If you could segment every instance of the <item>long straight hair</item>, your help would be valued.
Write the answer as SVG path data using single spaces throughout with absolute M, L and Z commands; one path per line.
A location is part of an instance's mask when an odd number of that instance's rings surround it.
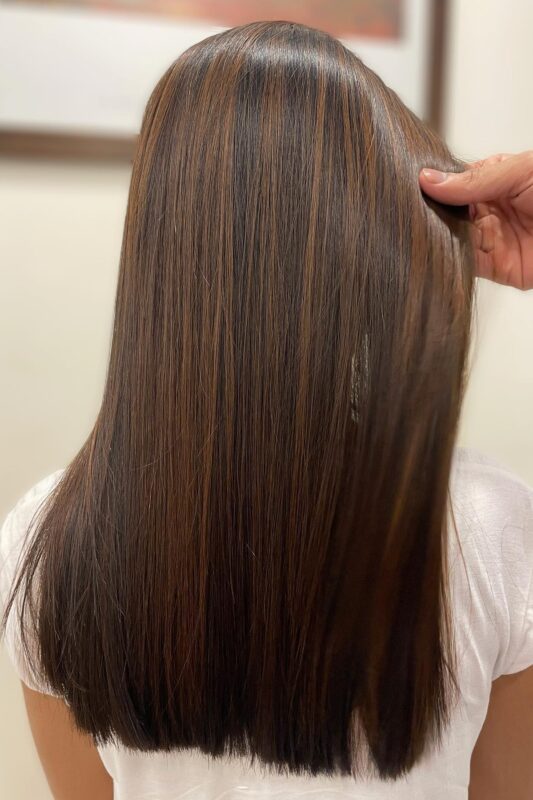
M 76 725 L 101 745 L 111 740 L 141 751 L 197 748 L 210 755 L 246 755 L 281 772 L 374 775 L 391 780 L 409 771 L 429 746 L 440 743 L 457 690 L 446 559 L 449 478 L 469 342 L 473 281 L 467 215 L 433 205 L 419 190 L 417 173 L 424 164 L 453 172 L 464 168 L 433 133 L 349 50 L 325 32 L 289 22 L 254 22 L 212 35 L 183 52 L 159 80 L 147 104 L 133 166 L 122 245 L 110 355 L 102 403 L 94 427 L 42 507 L 2 622 L 20 590 L 20 622 L 28 665 L 70 706 Z

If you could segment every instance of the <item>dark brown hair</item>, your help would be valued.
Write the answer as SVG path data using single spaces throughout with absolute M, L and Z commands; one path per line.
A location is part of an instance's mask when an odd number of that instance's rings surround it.
M 282 21 L 251 23 L 213 35 L 189 48 L 166 70 L 149 99 L 134 160 L 121 255 L 110 358 L 101 408 L 91 433 L 46 500 L 4 617 L 22 586 L 21 625 L 26 621 L 38 641 L 38 659 L 24 636 L 28 662 L 71 707 L 76 724 L 102 744 L 112 739 L 144 751 L 197 747 L 207 754 L 246 754 L 281 771 L 361 774 L 375 767 L 380 778 L 394 778 L 408 771 L 443 731 L 457 690 L 446 562 L 448 487 L 470 329 L 473 276 L 466 215 L 432 205 L 420 192 L 416 175 L 423 164 L 451 171 L 463 169 L 440 140 L 354 54 L 325 32 Z

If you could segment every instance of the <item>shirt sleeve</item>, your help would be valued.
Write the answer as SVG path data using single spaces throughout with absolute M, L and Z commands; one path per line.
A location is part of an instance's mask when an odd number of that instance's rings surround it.
M 533 491 L 520 481 L 516 480 L 514 487 L 515 496 L 511 507 L 512 509 L 502 530 L 501 549 L 502 578 L 508 613 L 508 636 L 501 649 L 494 679 L 500 675 L 516 673 L 533 665 Z
M 463 570 L 458 570 L 459 587 L 457 617 L 465 620 L 466 635 L 477 653 L 488 680 L 493 681 L 501 675 L 515 673 L 533 665 L 533 490 L 518 476 L 497 460 L 469 448 L 458 448 L 455 453 L 452 484 L 454 507 L 459 523 L 459 531 L 468 580 L 463 580 Z
M 3 616 L 13 584 L 18 574 L 26 550 L 25 546 L 29 539 L 28 535 L 33 528 L 33 523 L 42 504 L 61 475 L 62 470 L 58 470 L 40 481 L 28 490 L 8 513 L 3 522 L 0 531 L 0 614 Z M 54 694 L 44 680 L 38 680 L 28 665 L 22 645 L 18 614 L 20 596 L 18 594 L 16 600 L 12 606 L 6 624 L 4 639 L 5 649 L 20 679 L 32 689 L 48 694 Z M 35 642 L 28 636 L 32 656 L 35 649 Z

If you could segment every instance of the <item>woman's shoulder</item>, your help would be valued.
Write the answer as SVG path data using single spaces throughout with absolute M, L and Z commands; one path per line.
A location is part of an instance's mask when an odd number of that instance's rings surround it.
M 11 561 L 24 541 L 36 514 L 44 501 L 60 479 L 65 469 L 60 468 L 46 475 L 23 492 L 15 503 L 5 516 L 0 529 L 0 575 L 7 561 Z
M 483 520 L 492 522 L 491 527 L 500 528 L 501 524 L 512 520 L 525 523 L 530 522 L 533 511 L 533 488 L 512 470 L 494 458 L 473 449 L 461 447 L 456 449 L 453 460 L 450 483 L 451 498 L 454 509 L 467 517 L 475 516 L 479 523 Z
M 485 633 L 498 645 L 491 678 L 518 671 L 533 664 L 533 489 L 520 477 L 507 467 L 496 460 L 474 450 L 461 448 L 455 453 L 450 484 L 452 520 L 457 536 L 450 535 L 450 547 L 459 542 L 462 559 L 456 552 L 452 564 L 454 569 L 463 564 L 469 581 L 463 582 L 463 572 L 459 569 L 454 570 L 460 585 L 461 609 L 475 596 L 476 620 L 481 629 L 486 622 Z
M 24 557 L 26 550 L 25 546 L 29 541 L 43 503 L 57 484 L 64 471 L 64 467 L 46 475 L 24 491 L 3 520 L 0 530 L 0 619 L 4 615 L 9 597 Z M 47 685 L 38 679 L 27 663 L 21 640 L 17 617 L 12 606 L 4 631 L 6 651 L 21 679 L 31 688 L 45 693 L 52 694 Z M 35 646 L 30 634 L 31 648 Z M 17 601 L 15 605 L 18 611 L 20 605 Z
M 528 491 L 533 491 L 527 482 L 523 479 L 506 464 L 490 455 L 473 448 L 465 447 L 455 447 L 452 464 L 452 474 L 468 474 L 479 479 L 492 482 L 496 480 L 502 485 L 519 487 Z
M 64 471 L 64 468 L 60 468 L 40 478 L 37 482 L 30 485 L 30 487 L 23 491 L 16 502 L 12 507 L 7 516 L 11 515 L 16 516 L 27 513 L 30 509 L 34 509 L 49 493 L 57 483 Z

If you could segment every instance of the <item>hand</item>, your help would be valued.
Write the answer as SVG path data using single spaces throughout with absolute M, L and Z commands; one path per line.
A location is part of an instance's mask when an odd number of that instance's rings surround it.
M 463 173 L 444 173 L 429 169 L 423 169 L 420 174 L 420 185 L 424 192 L 439 202 L 454 205 L 469 205 L 476 259 L 477 275 L 502 284 L 525 290 L 533 288 L 533 150 L 514 155 L 500 154 L 469 164 Z

